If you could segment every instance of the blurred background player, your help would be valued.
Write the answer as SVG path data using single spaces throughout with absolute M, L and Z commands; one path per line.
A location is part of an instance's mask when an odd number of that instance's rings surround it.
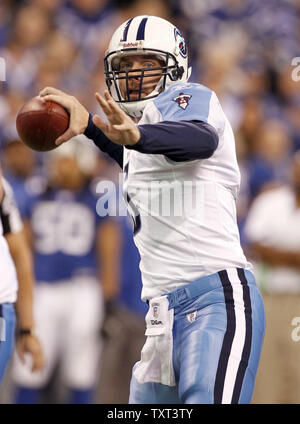
M 297 152 L 291 162 L 289 182 L 262 192 L 253 202 L 249 212 L 245 227 L 245 235 L 249 244 L 249 248 L 255 262 L 256 273 L 262 289 L 268 296 L 266 305 L 269 309 L 270 319 L 270 330 L 272 327 L 272 336 L 267 335 L 264 353 L 262 360 L 260 383 L 257 389 L 261 391 L 267 390 L 265 380 L 271 381 L 271 386 L 265 396 L 267 402 L 284 403 L 289 402 L 298 403 L 300 396 L 299 386 L 296 382 L 300 379 L 300 369 L 298 361 L 299 355 L 299 347 L 291 338 L 291 323 L 294 317 L 293 313 L 299 306 L 300 282 L 300 152 Z
M 26 214 L 27 202 L 31 195 L 36 191 L 40 191 L 44 180 L 42 176 L 42 173 L 38 159 L 38 154 L 30 149 L 18 139 L 9 139 L 3 146 L 1 160 L 5 177 L 13 189 L 15 200 L 22 218 Z
M 24 366 L 15 355 L 13 366 L 13 379 L 17 385 L 15 403 L 36 403 L 40 401 L 41 390 L 48 384 L 58 360 L 60 364 L 61 380 L 68 392 L 68 398 L 58 402 L 79 403 L 92 403 L 99 376 L 101 346 L 100 331 L 103 320 L 104 312 L 102 288 L 106 302 L 116 295 L 118 279 L 118 237 L 116 225 L 109 219 L 99 217 L 96 212 L 96 199 L 88 173 L 94 169 L 96 155 L 94 149 L 83 149 L 79 139 L 66 146 L 50 153 L 47 159 L 48 177 L 44 189 L 27 203 L 27 228 L 33 249 L 36 282 L 35 297 L 36 332 L 40 337 L 45 354 L 46 366 L 39 375 L 31 375 L 29 359 Z
M 121 202 L 122 213 L 119 219 L 121 242 L 120 275 L 120 290 L 109 315 L 106 320 L 105 331 L 107 336 L 103 354 L 103 359 L 99 383 L 99 402 L 109 404 L 117 403 L 124 404 L 128 403 L 131 374 L 133 366 L 140 356 L 140 352 L 145 340 L 144 318 L 147 311 L 147 305 L 141 301 L 140 294 L 142 288 L 141 277 L 141 273 L 139 268 L 140 256 L 133 240 L 133 225 L 131 217 L 128 213 L 124 201 Z
M 5 224 L 5 220 L 1 216 L 0 227 L 0 247 L 1 275 L 0 298 L 0 323 L 1 327 L 0 350 L 0 382 L 2 381 L 7 365 L 13 351 L 14 344 L 15 326 L 16 319 L 15 314 L 14 303 L 17 297 L 17 289 L 18 285 L 15 267 L 12 260 L 7 243 L 4 236 L 3 220 Z M 0 189 L 1 215 L 4 216 L 2 211 L 5 194 L 3 186 L 2 174 L 1 172 Z M 20 220 L 16 223 L 17 227 L 18 232 L 22 227 Z M 11 231 L 7 227 L 7 232 Z
M 31 372 L 41 371 L 44 365 L 44 357 L 39 340 L 34 332 L 35 326 L 35 322 L 33 312 L 33 272 L 31 252 L 27 242 L 19 212 L 15 202 L 12 188 L 6 180 L 1 175 L 0 225 L 7 243 L 6 248 L 4 238 L 1 240 L 3 248 L 1 259 L 5 261 L 1 266 L 1 299 L 0 303 L 1 317 L 0 374 L 0 383 L 2 379 L 9 360 L 13 350 L 15 334 L 16 336 L 16 348 L 20 361 L 24 361 L 26 353 L 31 359 Z M 15 330 L 15 312 L 17 320 L 16 333 Z

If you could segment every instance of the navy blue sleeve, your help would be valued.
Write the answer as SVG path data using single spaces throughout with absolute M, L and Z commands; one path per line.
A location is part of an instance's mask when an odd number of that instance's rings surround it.
M 85 136 L 94 141 L 95 145 L 102 151 L 108 154 L 112 158 L 119 164 L 122 169 L 123 167 L 123 146 L 117 144 L 108 139 L 98 127 L 93 123 L 92 118 L 93 115 L 90 113 L 87 127 L 84 133 Z
M 162 154 L 174 161 L 178 162 L 209 158 L 212 156 L 218 145 L 218 136 L 215 130 L 210 124 L 199 121 L 164 121 L 156 124 L 151 124 L 139 125 L 141 136 L 140 140 L 134 146 L 125 146 L 129 149 L 132 149 L 142 153 L 155 154 Z

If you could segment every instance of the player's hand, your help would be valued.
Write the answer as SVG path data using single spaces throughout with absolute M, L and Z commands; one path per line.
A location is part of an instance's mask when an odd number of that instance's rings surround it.
M 83 105 L 73 96 L 67 94 L 62 91 L 52 87 L 45 87 L 39 94 L 40 97 L 46 101 L 53 101 L 59 104 L 65 108 L 69 112 L 70 116 L 70 122 L 68 130 L 66 132 L 56 139 L 55 143 L 59 145 L 67 141 L 73 137 L 82 134 L 85 130 L 88 124 L 89 114 Z
M 106 90 L 103 97 L 98 93 L 95 94 L 97 100 L 108 120 L 108 124 L 98 115 L 93 115 L 93 121 L 96 126 L 112 141 L 117 144 L 122 145 L 132 145 L 136 144 L 139 140 L 141 135 L 138 126 L 137 127 L 128 115 L 123 111 L 113 99 L 110 95 L 108 91 Z
M 33 334 L 22 335 L 18 336 L 16 343 L 16 349 L 22 363 L 25 363 L 25 354 L 30 354 L 32 359 L 32 372 L 39 371 L 43 369 L 45 365 L 45 361 L 43 351 L 39 340 L 37 336 Z

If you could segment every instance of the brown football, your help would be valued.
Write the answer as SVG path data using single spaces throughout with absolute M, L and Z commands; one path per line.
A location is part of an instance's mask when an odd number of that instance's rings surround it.
M 32 149 L 38 151 L 49 151 L 59 147 L 55 144 L 55 140 L 67 130 L 69 126 L 69 113 L 60 105 L 52 101 L 44 101 L 38 96 L 31 99 L 24 104 L 18 113 L 16 120 L 16 126 L 20 139 L 28 146 Z

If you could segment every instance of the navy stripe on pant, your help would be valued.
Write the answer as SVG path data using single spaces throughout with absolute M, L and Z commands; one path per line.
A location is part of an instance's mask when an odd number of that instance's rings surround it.
M 219 274 L 223 288 L 226 307 L 227 319 L 227 327 L 222 346 L 216 377 L 214 393 L 214 403 L 223 403 L 224 399 L 225 379 L 228 372 L 230 373 L 229 380 L 235 379 L 230 403 L 239 403 L 243 382 L 248 365 L 251 351 L 252 335 L 252 310 L 249 286 L 243 269 L 238 268 L 237 273 L 242 289 L 244 308 L 243 312 L 244 316 L 244 323 L 239 320 L 239 328 L 240 334 L 236 334 L 237 328 L 237 321 L 235 305 L 235 301 L 241 302 L 239 298 L 235 300 L 234 296 L 233 287 L 230 281 L 227 271 L 221 271 Z M 242 351 L 237 353 L 241 355 L 240 362 L 236 374 L 234 369 L 229 369 L 228 365 L 230 356 L 232 353 L 234 338 L 238 340 L 237 345 L 243 344 Z M 227 404 L 231 388 L 229 387 L 225 398 Z M 235 350 L 234 355 L 237 354 Z M 236 285 L 236 280 L 234 284 Z

